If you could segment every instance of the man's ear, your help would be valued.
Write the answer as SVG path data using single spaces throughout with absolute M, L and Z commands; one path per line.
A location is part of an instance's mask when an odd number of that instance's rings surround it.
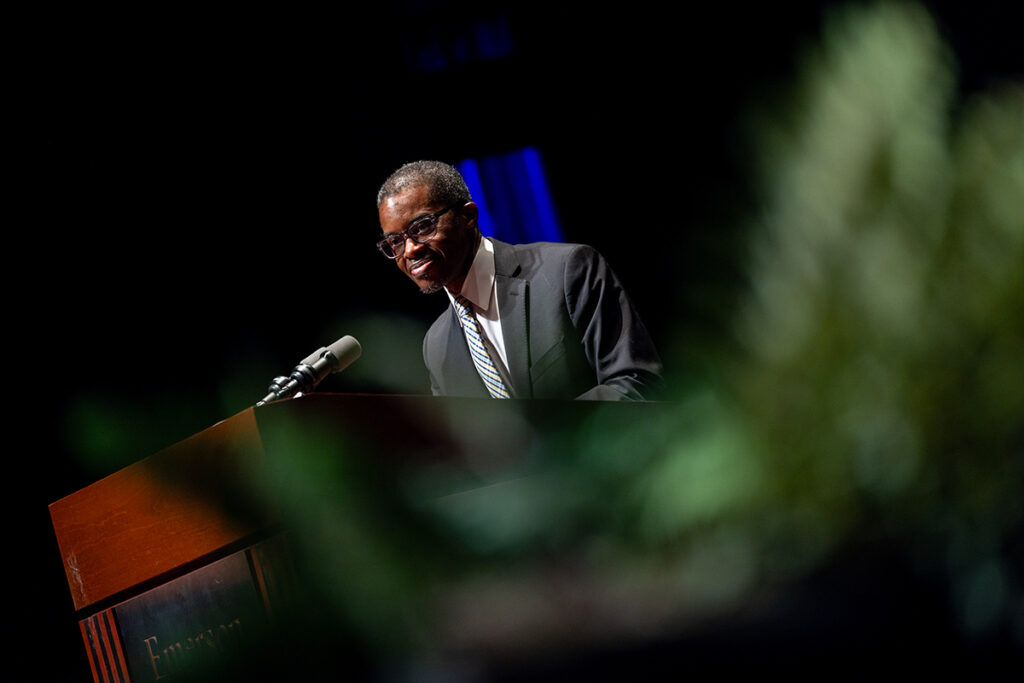
M 478 213 L 478 207 L 474 202 L 470 201 L 465 204 L 461 207 L 460 212 L 466 217 L 468 225 L 473 227 L 477 227 Z

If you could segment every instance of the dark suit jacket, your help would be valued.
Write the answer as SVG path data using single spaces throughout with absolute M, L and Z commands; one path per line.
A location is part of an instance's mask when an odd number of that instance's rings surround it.
M 511 245 L 492 239 L 495 260 L 496 292 L 513 397 L 524 398 L 649 399 L 660 382 L 661 363 L 648 334 L 615 274 L 597 251 L 585 245 L 550 243 Z M 451 396 L 488 396 L 472 362 L 464 335 L 452 305 L 430 327 L 423 342 L 423 354 L 433 394 Z

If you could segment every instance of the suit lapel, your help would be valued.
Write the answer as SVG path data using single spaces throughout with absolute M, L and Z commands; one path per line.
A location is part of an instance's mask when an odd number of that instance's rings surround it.
M 445 393 L 450 395 L 471 396 L 490 396 L 487 391 L 475 368 L 467 346 L 463 330 L 451 305 L 449 305 L 446 322 L 448 331 L 445 343 L 447 347 L 442 354 L 443 361 L 441 374 L 445 379 Z
M 528 321 L 529 291 L 527 281 L 517 277 L 520 271 L 520 266 L 513 247 L 493 239 L 495 257 L 496 299 L 498 303 L 501 325 L 513 394 L 516 398 L 532 398 L 532 389 L 529 377 L 529 328 Z

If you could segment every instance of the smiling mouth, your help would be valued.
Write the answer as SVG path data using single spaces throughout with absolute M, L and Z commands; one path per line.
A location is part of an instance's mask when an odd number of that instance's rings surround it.
M 426 257 L 409 262 L 409 272 L 414 276 L 422 276 L 424 272 L 428 269 L 435 259 L 431 256 L 426 256 Z

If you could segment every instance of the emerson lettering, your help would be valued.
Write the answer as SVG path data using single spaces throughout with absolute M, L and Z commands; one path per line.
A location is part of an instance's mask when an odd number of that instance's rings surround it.
M 230 652 L 237 651 L 242 630 L 240 618 L 236 618 L 226 624 L 221 624 L 163 646 L 159 642 L 156 636 L 149 636 L 143 640 L 155 680 L 159 680 L 206 665 Z

